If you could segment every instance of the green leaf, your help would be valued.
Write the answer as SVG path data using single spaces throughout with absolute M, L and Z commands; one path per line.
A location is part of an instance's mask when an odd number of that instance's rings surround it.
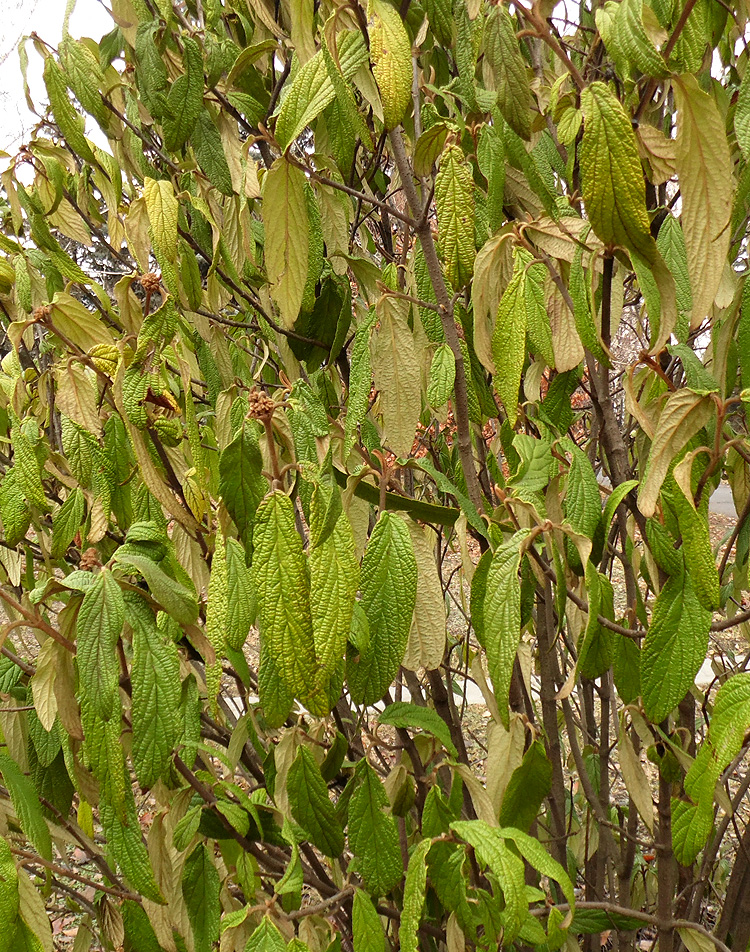
M 420 359 L 417 349 L 414 335 L 409 327 L 410 304 L 391 295 L 386 294 L 378 301 L 376 309 L 379 325 L 372 335 L 371 356 L 375 387 L 380 391 L 379 401 L 384 423 L 383 443 L 398 456 L 406 458 L 411 452 L 421 408 L 421 382 Z
M 396 702 L 391 704 L 380 714 L 379 719 L 380 724 L 387 724 L 398 728 L 423 730 L 431 734 L 438 739 L 453 758 L 458 756 L 456 748 L 452 740 L 448 726 L 442 718 L 434 710 L 407 702 Z
M 543 743 L 538 740 L 532 743 L 526 752 L 520 765 L 513 771 L 502 801 L 499 819 L 501 826 L 512 826 L 524 832 L 528 831 L 536 818 L 543 802 L 550 792 L 552 779 L 552 766 L 546 755 Z
M 14 948 L 13 943 L 14 927 L 18 917 L 19 907 L 18 875 L 8 843 L 4 838 L 0 836 L 0 921 L 4 925 L 0 935 L 0 952 L 13 952 Z
M 226 620 L 226 642 L 232 650 L 241 650 L 247 638 L 251 626 L 255 619 L 257 610 L 251 571 L 247 568 L 245 550 L 236 539 L 226 538 L 227 597 L 228 601 Z
M 0 751 L 0 774 L 2 774 L 4 784 L 10 794 L 11 801 L 22 830 L 41 856 L 51 861 L 52 857 L 52 847 L 50 833 L 37 794 L 31 781 L 20 769 L 7 753 Z
M 643 21 L 643 7 L 642 0 L 624 0 L 617 5 L 610 5 L 615 11 L 611 18 L 609 30 L 604 30 L 600 24 L 604 11 L 597 10 L 596 20 L 608 49 L 616 58 L 616 63 L 624 59 L 644 75 L 659 78 L 663 78 L 670 74 L 664 59 L 657 50 L 646 32 Z M 623 78 L 628 80 L 629 75 L 625 71 Z
M 231 175 L 224 150 L 220 134 L 208 109 L 203 108 L 200 113 L 191 133 L 190 139 L 199 166 L 211 183 L 224 195 L 231 196 L 234 192 Z
M 592 538 L 601 517 L 601 496 L 597 479 L 590 461 L 586 454 L 575 445 L 571 443 L 568 447 L 571 457 L 565 501 L 565 511 L 567 519 L 574 530 L 579 534 Z
M 738 145 L 746 162 L 750 160 L 750 71 L 746 67 L 740 86 L 734 116 L 734 127 Z
M 123 627 L 125 607 L 121 588 L 108 569 L 103 568 L 84 597 L 77 617 L 77 664 L 81 688 L 97 715 L 106 720 L 112 716 L 119 702 L 119 663 L 116 651 L 116 646 Z
M 706 842 L 713 826 L 714 789 L 723 771 L 742 748 L 750 723 L 750 674 L 744 672 L 731 677 L 717 692 L 708 734 L 685 778 L 684 789 L 691 802 L 673 799 L 673 844 L 677 860 L 683 865 L 691 865 Z
M 677 113 L 676 161 L 681 197 L 681 222 L 684 233 L 693 303 L 690 325 L 692 329 L 699 327 L 710 312 L 722 279 L 731 238 L 730 218 L 732 213 L 733 185 L 733 168 L 725 131 L 725 122 L 719 112 L 715 100 L 700 89 L 694 76 L 686 75 L 673 79 Z
M 182 40 L 184 53 L 183 58 L 185 72 L 174 81 L 167 97 L 167 103 L 171 117 L 163 119 L 164 145 L 171 151 L 176 151 L 182 147 L 191 135 L 202 110 L 204 85 L 203 62 L 200 46 L 193 38 L 183 35 Z
M 268 278 L 272 286 L 271 292 L 279 310 L 283 324 L 291 329 L 299 313 L 307 280 L 310 236 L 304 172 L 282 157 L 277 160 L 264 178 L 262 213 L 265 232 L 265 259 Z
M 410 856 L 405 880 L 403 902 L 401 910 L 401 920 L 399 930 L 399 946 L 400 952 L 418 952 L 420 947 L 418 931 L 424 909 L 426 894 L 427 868 L 427 856 L 432 846 L 432 840 L 424 839 L 416 847 Z
M 711 399 L 699 395 L 686 388 L 671 393 L 660 415 L 639 492 L 638 503 L 641 512 L 648 517 L 653 517 L 661 488 L 670 466 L 675 457 L 711 418 L 716 407 Z
M 348 635 L 350 630 L 354 602 L 359 583 L 359 566 L 355 553 L 353 533 L 348 517 L 342 513 L 336 520 L 332 531 L 320 542 L 314 545 L 309 554 L 311 604 L 313 636 L 317 661 L 322 670 L 321 675 L 324 681 L 329 680 L 344 655 Z M 310 506 L 311 539 L 320 533 L 326 518 L 323 488 L 317 485 Z M 334 488 L 335 499 L 340 500 L 338 489 Z
M 484 33 L 484 47 L 486 63 L 491 73 L 494 86 L 497 90 L 499 107 L 504 119 L 521 138 L 529 140 L 531 130 L 531 93 L 526 61 L 520 51 L 513 20 L 503 7 L 495 6 L 491 11 L 485 22 Z
M 624 932 L 633 931 L 643 927 L 643 920 L 630 917 L 617 913 L 612 913 L 601 910 L 583 909 L 585 910 L 577 910 L 569 929 L 571 934 L 592 935 L 610 930 L 618 930 Z
M 152 610 L 139 596 L 128 598 L 126 605 L 126 617 L 133 631 L 133 656 L 131 670 L 132 696 L 133 762 L 138 780 L 142 788 L 147 789 L 167 774 L 172 752 L 180 733 L 179 707 L 181 691 L 179 654 L 176 644 L 157 628 Z
M 605 244 L 632 249 L 648 260 L 655 242 L 650 234 L 643 178 L 635 135 L 630 120 L 621 104 L 602 82 L 594 82 L 580 94 L 584 113 L 584 132 L 580 155 L 583 197 L 588 217 L 595 233 Z
M 248 552 L 252 552 L 253 536 L 253 527 L 257 509 L 269 486 L 262 474 L 263 465 L 260 451 L 257 424 L 245 420 L 239 432 L 223 451 L 219 461 L 219 492 L 225 505 L 235 524 Z
M 357 327 L 352 348 L 344 442 L 344 459 L 348 456 L 357 437 L 357 428 L 364 421 L 368 408 L 372 384 L 372 367 L 370 351 L 370 343 L 371 333 L 377 316 L 374 308 Z
M 593 230 L 606 246 L 624 248 L 643 261 L 660 294 L 660 314 L 658 330 L 652 327 L 652 349 L 667 340 L 677 320 L 677 310 L 674 280 L 659 253 L 651 233 L 645 198 L 645 187 L 635 134 L 629 117 L 621 104 L 604 83 L 594 82 L 581 92 L 581 100 L 584 116 L 584 132 L 580 152 L 580 160 L 584 205 Z
M 307 703 L 315 690 L 315 672 L 316 664 L 310 604 L 309 575 L 300 537 L 296 530 L 293 504 L 285 494 L 277 491 L 269 495 L 258 510 L 254 535 L 255 549 L 253 572 L 259 611 L 261 638 L 282 680 L 290 692 Z
M 227 577 L 227 564 L 226 547 L 221 532 L 217 532 L 215 550 L 212 558 L 207 597 L 205 631 L 208 640 L 214 650 L 216 656 L 213 662 L 206 664 L 206 684 L 208 700 L 214 716 L 216 716 L 217 697 L 221 686 L 222 664 L 226 651 L 226 637 L 229 600 Z
M 59 559 L 64 556 L 70 544 L 83 521 L 85 510 L 85 498 L 81 489 L 77 486 L 70 494 L 53 518 L 53 530 L 50 554 L 53 559 Z
M 693 297 L 688 266 L 687 253 L 684 234 L 680 222 L 670 213 L 662 223 L 657 238 L 657 247 L 675 280 L 678 321 L 675 327 L 675 335 L 682 341 L 686 340 L 690 326 L 690 320 L 693 304 Z
M 252 934 L 249 939 L 245 948 L 245 952 L 285 952 L 287 945 L 278 929 L 268 916 L 266 916 Z
M 615 513 L 618 507 L 629 493 L 638 486 L 637 480 L 627 480 L 612 490 L 605 505 L 602 517 L 603 531 L 608 532 Z
M 451 397 L 455 380 L 456 365 L 453 353 L 448 344 L 441 344 L 436 350 L 431 363 L 429 384 L 427 392 L 427 401 L 434 410 L 444 406 Z
M 702 511 L 697 511 L 694 505 L 692 494 L 685 496 L 685 488 L 690 492 L 690 487 L 685 487 L 681 480 L 675 479 L 676 487 L 671 496 L 677 515 L 679 530 L 683 540 L 683 550 L 686 569 L 690 577 L 696 597 L 706 610 L 712 611 L 720 606 L 720 581 L 713 550 L 710 534 L 707 510 L 701 507 Z
M 704 365 L 689 345 L 685 344 L 668 345 L 668 350 L 671 355 L 679 358 L 682 364 L 688 389 L 701 395 L 706 395 L 720 390 L 719 385 L 711 373 Z
M 365 762 L 360 783 L 351 798 L 349 805 L 348 837 L 356 868 L 362 876 L 363 884 L 370 894 L 376 897 L 386 895 L 401 882 L 403 871 L 397 830 L 394 818 L 386 812 L 389 802 L 385 789 L 372 768 Z
M 408 529 L 404 521 L 398 516 L 386 512 L 381 514 L 368 542 L 361 566 L 361 604 L 369 624 L 370 639 L 367 648 L 358 655 L 350 649 L 347 659 L 347 679 L 355 702 L 370 705 L 381 699 L 395 677 L 404 656 L 416 599 L 417 577 L 417 566 Z
M 380 92 L 386 129 L 392 129 L 402 121 L 410 102 L 413 76 L 411 42 L 398 10 L 383 0 L 368 0 L 368 30 L 372 68 Z
M 170 576 L 153 559 L 129 551 L 125 551 L 121 548 L 115 555 L 117 562 L 126 568 L 133 569 L 142 576 L 147 583 L 154 598 L 178 623 L 186 625 L 192 624 L 198 618 L 198 606 L 195 591 Z
M 440 250 L 444 261 L 446 278 L 455 291 L 461 290 L 472 278 L 475 257 L 474 236 L 474 198 L 471 172 L 461 149 L 453 144 L 443 153 L 435 183 L 435 201 L 438 219 L 438 230 Z
M 386 941 L 381 919 L 368 895 L 360 889 L 356 889 L 353 897 L 352 918 L 354 952 L 386 952 Z
M 679 577 L 669 577 L 655 601 L 650 624 L 642 646 L 641 659 L 641 685 L 645 712 L 652 722 L 659 723 L 674 709 L 694 683 L 694 679 L 706 656 L 712 614 L 698 602 L 689 574 L 685 573 Z
M 196 952 L 210 952 L 214 942 L 219 939 L 221 910 L 220 899 L 220 881 L 218 872 L 210 857 L 206 847 L 200 843 L 186 860 L 182 876 L 182 890 L 194 939 Z
M 44 80 L 55 121 L 71 149 L 87 162 L 95 162 L 95 157 L 85 137 L 82 117 L 77 113 L 68 95 L 67 86 L 63 73 L 54 56 L 50 55 L 45 58 L 44 69 Z
M 9 548 L 15 548 L 24 540 L 31 521 L 31 514 L 25 502 L 17 468 L 12 466 L 6 472 L 0 483 L 0 515 L 2 519 L 4 539 Z
M 318 51 L 297 73 L 282 103 L 275 126 L 275 138 L 284 151 L 301 133 L 335 98 L 335 88 L 328 72 L 322 51 Z M 367 62 L 368 51 L 361 33 L 357 30 L 344 32 L 340 37 L 336 51 L 341 72 L 346 80 L 350 80 L 363 64 Z
M 521 554 L 521 546 L 528 535 L 528 531 L 520 531 L 495 551 L 487 573 L 483 615 L 484 638 L 490 676 L 492 680 L 502 721 L 505 727 L 509 729 L 509 697 L 511 677 L 521 633 L 521 594 L 518 576 Z
M 512 827 L 502 827 L 499 831 L 500 835 L 514 843 L 525 860 L 547 878 L 555 880 L 560 886 L 564 896 L 570 908 L 568 916 L 573 916 L 575 909 L 575 891 L 569 875 L 561 865 L 549 855 L 540 841 L 516 828 Z
M 270 727 L 277 728 L 284 724 L 291 710 L 294 698 L 283 681 L 267 646 L 261 645 L 258 679 L 259 698 L 265 719 Z
M 451 824 L 451 828 L 476 850 L 478 858 L 487 866 L 497 878 L 502 889 L 505 902 L 505 924 L 504 941 L 510 943 L 516 938 L 528 913 L 528 901 L 525 889 L 523 861 L 508 848 L 501 831 L 480 820 L 458 821 Z
M 155 254 L 164 268 L 164 262 L 174 264 L 177 258 L 177 244 L 178 204 L 171 181 L 167 180 L 156 180 L 147 177 L 144 181 L 143 192 L 147 210 Z
M 292 815 L 308 835 L 311 841 L 324 855 L 334 858 L 342 854 L 344 846 L 343 831 L 337 818 L 335 808 L 328 795 L 328 790 L 317 763 L 307 747 L 300 746 L 287 778 L 287 790 Z
M 111 114 L 104 104 L 102 98 L 105 87 L 105 80 L 98 60 L 93 53 L 83 42 L 73 39 L 70 35 L 66 35 L 61 42 L 59 48 L 61 62 L 67 83 L 86 112 L 94 117 L 100 126 L 106 127 Z
M 589 609 L 585 633 L 579 641 L 577 671 L 581 676 L 592 679 L 602 676 L 612 664 L 612 632 L 600 624 L 598 620 L 599 614 L 609 618 L 614 614 L 612 604 L 613 596 L 611 583 L 607 577 L 597 571 L 595 564 L 589 560 L 585 569 L 586 588 L 589 601 Z

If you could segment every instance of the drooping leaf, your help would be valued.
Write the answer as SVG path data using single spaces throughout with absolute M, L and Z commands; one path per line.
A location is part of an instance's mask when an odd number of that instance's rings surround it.
M 403 904 L 399 932 L 399 944 L 400 952 L 418 952 L 419 946 L 419 938 L 418 931 L 425 903 L 427 879 L 427 856 L 432 846 L 431 840 L 425 838 L 416 847 L 410 856 L 405 880 Z
M 131 671 L 132 695 L 133 761 L 139 782 L 143 788 L 150 788 L 167 773 L 172 751 L 178 739 L 180 728 L 178 713 L 181 689 L 178 651 L 175 643 L 156 626 L 152 610 L 137 596 L 127 598 L 126 617 L 133 631 L 133 655 Z
M 399 11 L 384 0 L 370 0 L 368 7 L 368 31 L 370 43 L 370 58 L 382 101 L 385 126 L 390 129 L 398 125 L 403 118 L 411 98 L 412 76 L 411 44 Z
M 652 442 L 644 475 L 639 491 L 638 504 L 642 513 L 648 517 L 654 514 L 660 491 L 668 470 L 676 455 L 701 428 L 708 423 L 713 413 L 714 405 L 710 399 L 683 388 L 671 394 L 662 410 Z
M 730 219 L 732 210 L 733 186 L 732 164 L 725 132 L 725 124 L 713 99 L 700 89 L 695 77 L 687 75 L 675 79 L 675 96 L 677 113 L 676 161 L 682 202 L 681 221 L 684 233 L 693 302 L 690 325 L 692 330 L 702 323 L 712 306 L 721 282 L 731 238 Z
M 522 530 L 495 551 L 487 572 L 483 614 L 483 630 L 489 668 L 502 721 L 507 730 L 509 726 L 508 702 L 512 672 L 521 634 L 521 601 L 518 574 L 521 556 L 520 549 L 527 533 Z
M 382 784 L 368 763 L 362 771 L 361 780 L 349 803 L 349 815 L 348 836 L 356 867 L 361 875 L 365 888 L 374 897 L 386 895 L 401 881 L 403 870 L 395 820 L 386 810 L 388 806 L 388 797 Z
M 456 292 L 464 287 L 471 279 L 474 265 L 474 201 L 471 174 L 462 151 L 458 146 L 450 146 L 442 155 L 438 174 L 435 183 L 435 200 L 438 218 L 438 229 L 440 248 L 445 265 L 445 277 Z
M 255 547 L 253 575 L 258 603 L 261 639 L 286 687 L 294 696 L 310 700 L 315 688 L 315 653 L 310 605 L 309 572 L 302 549 L 302 543 L 295 525 L 293 504 L 285 494 L 277 491 L 267 497 L 259 509 L 254 533 Z
M 267 484 L 262 474 L 263 464 L 259 446 L 257 426 L 250 422 L 245 422 L 236 436 L 222 452 L 219 462 L 219 492 L 232 518 L 247 549 L 252 552 L 253 526 L 257 509 L 267 489 Z
M 415 604 L 418 572 L 408 528 L 400 517 L 385 511 L 380 516 L 367 545 L 361 568 L 361 605 L 369 624 L 369 642 L 366 649 L 358 653 L 350 649 L 347 659 L 347 680 L 353 696 L 358 703 L 371 704 L 381 698 L 393 680 L 403 659 Z
M 520 51 L 512 18 L 503 7 L 497 6 L 492 9 L 484 27 L 484 46 L 486 62 L 492 76 L 492 80 L 498 96 L 498 105 L 504 118 L 515 132 L 524 139 L 530 139 L 531 92 L 526 63 Z
M 103 569 L 86 593 L 78 613 L 77 628 L 77 661 L 80 683 L 86 697 L 98 715 L 105 720 L 111 717 L 118 702 L 119 680 L 119 661 L 115 649 L 124 623 L 124 602 L 121 588 L 108 569 Z
M 292 814 L 308 835 L 310 839 L 325 855 L 335 858 L 342 853 L 344 845 L 343 831 L 337 818 L 334 806 L 329 797 L 328 790 L 317 763 L 307 747 L 300 745 L 295 760 L 290 769 L 287 780 L 287 788 Z
M 669 578 L 657 597 L 649 626 L 641 651 L 641 684 L 644 708 L 648 717 L 655 723 L 662 721 L 674 709 L 690 688 L 706 656 L 711 612 L 702 607 L 696 596 L 689 574 L 685 572 L 682 576 Z
M 24 775 L 17 765 L 6 752 L 0 750 L 0 772 L 5 786 L 10 794 L 11 801 L 22 830 L 41 856 L 49 861 L 52 861 L 52 847 L 50 833 L 42 811 L 38 796 L 30 779 Z
M 213 944 L 219 937 L 221 907 L 219 902 L 220 882 L 218 871 L 211 860 L 206 845 L 198 844 L 186 861 L 182 876 L 182 891 L 193 934 L 196 952 L 210 952 Z
M 384 420 L 384 435 L 383 442 L 399 456 L 408 456 L 411 450 L 420 413 L 421 397 L 421 374 L 414 336 L 408 325 L 409 304 L 391 295 L 385 295 L 378 301 L 377 310 L 380 325 L 372 335 L 371 356 L 375 387 L 380 391 L 380 405 Z
M 265 261 L 274 299 L 278 305 L 282 321 L 286 327 L 291 328 L 299 314 L 307 278 L 310 239 L 304 173 L 283 157 L 276 161 L 264 180 L 262 212 L 265 231 Z

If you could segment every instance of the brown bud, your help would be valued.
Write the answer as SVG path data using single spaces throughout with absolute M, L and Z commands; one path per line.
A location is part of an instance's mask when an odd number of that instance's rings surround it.
M 94 568 L 101 567 L 101 560 L 98 551 L 95 547 L 89 547 L 82 553 L 79 565 L 79 568 L 84 571 L 93 571 Z
M 160 276 L 152 271 L 143 275 L 139 278 L 140 284 L 147 293 L 152 294 L 159 291 L 161 282 Z
M 32 316 L 33 321 L 44 322 L 49 316 L 51 312 L 51 307 L 48 305 L 41 305 L 34 309 Z
M 252 390 L 248 396 L 248 417 L 261 420 L 266 419 L 270 419 L 275 409 L 274 401 L 264 392 L 260 390 Z

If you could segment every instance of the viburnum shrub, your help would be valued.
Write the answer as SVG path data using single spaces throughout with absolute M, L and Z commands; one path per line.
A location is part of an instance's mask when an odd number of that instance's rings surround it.
M 0 601 L 0 952 L 99 948 L 154 952 L 461 950 L 614 948 L 738 952 L 750 943 L 748 583 L 750 459 L 744 407 L 750 387 L 750 307 L 746 237 L 750 200 L 750 82 L 747 7 L 714 0 L 496 4 L 478 0 L 319 0 L 111 0 L 113 30 L 98 41 L 65 35 L 56 49 L 35 34 L 22 45 L 22 60 L 42 58 L 48 102 L 27 145 L 1 162 L 0 307 L 4 338 L 0 377 Z M 727 479 L 738 515 L 722 534 L 708 518 L 709 499 Z M 716 674 L 699 678 L 711 646 Z

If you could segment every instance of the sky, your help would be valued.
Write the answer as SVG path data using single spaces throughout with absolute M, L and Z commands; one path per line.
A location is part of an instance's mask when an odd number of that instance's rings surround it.
M 0 0 L 2 15 L 0 22 L 0 150 L 12 153 L 16 151 L 35 124 L 35 118 L 26 108 L 17 45 L 23 36 L 36 32 L 41 38 L 54 45 L 60 40 L 66 5 L 65 0 Z M 70 33 L 76 37 L 89 36 L 97 40 L 112 29 L 113 23 L 104 3 L 99 0 L 77 0 L 70 24 Z M 36 103 L 46 102 L 46 93 L 42 79 L 42 61 L 30 41 L 27 46 L 29 60 L 28 76 L 33 98 Z

